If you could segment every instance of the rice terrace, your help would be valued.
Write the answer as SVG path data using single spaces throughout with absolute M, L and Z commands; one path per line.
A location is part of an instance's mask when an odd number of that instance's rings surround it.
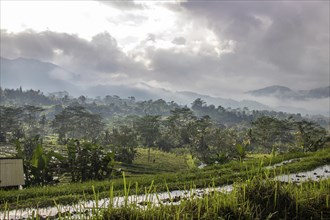
M 21 174 L 17 170 L 7 174 L 7 176 L 24 175 L 23 189 L 13 186 L 1 187 L 1 218 L 6 219 L 36 218 L 41 219 L 86 219 L 203 219 L 226 218 L 242 219 L 257 218 L 282 218 L 286 219 L 301 218 L 327 219 L 329 215 L 329 194 L 330 158 L 329 135 L 326 129 L 314 122 L 307 121 L 295 114 L 285 115 L 289 119 L 279 119 L 275 116 L 258 116 L 250 126 L 244 125 L 244 118 L 238 118 L 240 127 L 219 127 L 216 123 L 216 115 L 199 117 L 209 107 L 205 104 L 196 110 L 196 103 L 202 100 L 198 99 L 193 104 L 192 109 L 176 107 L 172 109 L 167 103 L 168 113 L 163 115 L 126 115 L 126 111 L 135 111 L 137 103 L 130 101 L 131 108 L 125 100 L 121 100 L 128 109 L 122 114 L 115 114 L 107 118 L 107 122 L 98 114 L 92 113 L 88 108 L 96 108 L 94 104 L 77 104 L 67 106 L 58 114 L 53 113 L 57 105 L 28 106 L 18 107 L 1 106 L 1 118 L 3 127 L 2 158 L 20 158 Z M 28 95 L 31 91 L 10 90 L 6 89 L 1 91 L 5 101 L 7 94 Z M 96 107 L 105 112 L 111 105 L 101 104 Z M 42 94 L 38 94 L 40 98 L 49 99 Z M 6 176 L 2 171 L 1 179 L 5 180 Z M 53 120 L 47 119 L 49 115 L 54 115 Z M 159 101 L 154 101 L 153 105 L 157 106 Z M 264 114 L 277 114 L 265 111 Z M 107 125 L 113 128 L 104 130 Z M 19 136 L 18 130 L 25 135 Z M 147 111 L 149 105 L 144 107 Z
M 330 220 L 330 89 L 329 50 L 330 46 L 329 1 L 206 1 L 180 0 L 152 1 L 137 0 L 120 1 L 87 0 L 83 1 L 1 1 L 0 148 L 0 220 L 55 220 L 59 219 L 126 220 L 162 220 L 265 219 Z

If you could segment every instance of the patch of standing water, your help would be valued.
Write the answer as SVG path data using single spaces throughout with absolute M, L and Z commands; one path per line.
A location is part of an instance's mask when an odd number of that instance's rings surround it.
M 200 169 L 202 169 L 208 165 L 204 163 L 202 163 L 197 167 Z
M 170 204 L 180 204 L 181 201 L 186 200 L 197 198 L 200 198 L 211 193 L 215 191 L 217 192 L 228 193 L 233 190 L 233 185 L 226 185 L 226 186 L 210 188 L 187 190 L 179 190 L 168 192 L 158 193 L 154 193 L 146 195 L 134 195 L 126 197 L 115 197 L 112 199 L 103 199 L 96 201 L 91 201 L 81 202 L 75 205 L 43 208 L 36 209 L 34 208 L 29 209 L 13 210 L 9 210 L 5 212 L 0 212 L 0 219 L 27 219 L 33 216 L 38 215 L 40 219 L 56 219 L 60 216 L 70 215 L 74 220 L 76 216 L 78 219 L 84 215 L 92 214 L 91 213 L 93 209 L 105 209 L 110 206 L 115 207 L 121 207 L 126 205 L 124 204 L 130 205 L 134 204 L 141 208 L 145 207 L 149 204 L 156 206 Z
M 330 178 L 330 165 L 324 165 L 324 166 L 316 168 L 314 170 L 303 172 L 291 174 L 283 175 L 275 177 L 275 181 L 276 180 L 283 182 L 287 182 L 298 183 L 310 180 L 314 181 L 318 181 L 321 179 L 325 179 Z
M 300 159 L 298 158 L 294 158 L 296 159 L 292 159 L 284 161 L 281 162 L 270 166 L 267 166 L 264 168 L 268 169 L 272 169 L 283 166 L 284 165 L 300 161 Z
M 319 167 L 314 169 L 314 170 L 291 174 L 276 176 L 275 179 L 281 182 L 285 182 L 298 183 L 311 180 L 314 181 L 318 181 L 321 179 L 325 179 L 330 178 L 330 165 L 326 165 Z M 267 166 L 264 168 L 269 169 L 274 169 L 281 166 L 292 163 L 297 162 L 301 160 L 300 158 L 295 158 L 293 159 L 287 160 L 273 165 L 271 166 Z

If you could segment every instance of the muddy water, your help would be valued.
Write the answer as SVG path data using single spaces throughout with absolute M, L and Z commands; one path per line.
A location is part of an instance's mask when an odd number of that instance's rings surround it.
M 282 175 L 275 177 L 275 180 L 277 180 L 281 182 L 285 182 L 298 183 L 311 180 L 312 181 L 318 181 L 322 179 L 325 179 L 330 178 L 330 165 L 323 165 L 325 166 L 318 167 L 313 170 L 297 173 Z M 281 166 L 292 163 L 298 162 L 302 159 L 297 158 L 284 161 L 280 163 L 274 164 L 275 165 L 264 167 L 267 169 L 274 169 Z
M 285 175 L 283 175 L 275 177 L 275 181 L 276 180 L 283 182 L 289 182 L 298 183 L 310 180 L 315 181 L 317 181 L 321 179 L 325 179 L 330 178 L 330 165 L 324 165 L 326 166 L 322 166 L 310 171 L 303 172 Z
M 302 159 L 296 158 L 294 159 L 292 159 L 284 161 L 281 162 L 270 166 L 267 166 L 264 168 L 268 169 L 272 169 L 283 166 L 284 165 L 296 162 L 298 162 Z

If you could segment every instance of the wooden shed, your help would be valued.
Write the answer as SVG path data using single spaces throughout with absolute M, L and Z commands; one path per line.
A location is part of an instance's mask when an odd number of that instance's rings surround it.
M 25 185 L 24 175 L 23 166 L 23 159 L 15 158 L 0 158 L 0 187 L 14 186 L 18 186 Z

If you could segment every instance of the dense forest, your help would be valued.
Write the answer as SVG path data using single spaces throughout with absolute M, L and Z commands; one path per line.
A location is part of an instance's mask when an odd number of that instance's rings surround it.
M 136 147 L 142 147 L 147 148 L 150 156 L 150 149 L 158 149 L 165 152 L 188 153 L 196 164 L 205 164 L 224 163 L 232 160 L 244 158 L 247 152 L 268 153 L 301 152 L 314 151 L 324 148 L 330 141 L 328 129 L 329 123 L 329 118 L 304 116 L 297 114 L 288 114 L 283 112 L 251 110 L 247 108 L 239 109 L 233 109 L 220 106 L 209 105 L 199 98 L 193 101 L 190 106 L 181 106 L 173 102 L 167 102 L 161 99 L 157 100 L 137 101 L 133 96 L 125 99 L 115 95 L 95 98 L 89 98 L 82 96 L 76 98 L 70 97 L 67 92 L 59 92 L 45 95 L 40 91 L 29 90 L 25 91 L 18 89 L 0 89 L 1 95 L 0 117 L 1 121 L 0 138 L 1 144 L 15 146 L 15 156 L 23 158 L 27 185 L 55 183 L 56 177 L 69 171 L 72 182 L 94 179 L 101 180 L 113 176 L 115 164 L 131 164 L 137 154 Z

